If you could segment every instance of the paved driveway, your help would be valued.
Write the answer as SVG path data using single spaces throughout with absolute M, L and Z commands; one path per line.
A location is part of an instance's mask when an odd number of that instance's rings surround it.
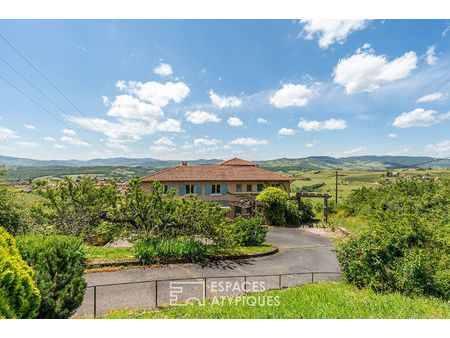
M 243 277 L 235 278 L 229 276 L 242 276 L 280 274 L 291 274 L 305 272 L 338 272 L 339 268 L 332 244 L 328 238 L 299 229 L 271 229 L 268 233 L 266 240 L 278 246 L 281 250 L 278 254 L 259 258 L 234 261 L 226 261 L 203 264 L 176 264 L 146 269 L 132 269 L 113 272 L 101 272 L 84 275 L 89 286 L 132 282 L 132 284 L 96 287 L 97 314 L 101 314 L 117 308 L 150 308 L 155 306 L 155 294 L 158 294 L 157 305 L 168 304 L 177 285 L 170 286 L 170 282 L 158 282 L 157 291 L 155 283 L 135 283 L 148 280 L 177 279 L 200 277 L 208 277 L 205 289 L 203 279 L 180 280 L 183 285 L 183 293 L 178 300 L 182 300 L 191 297 L 201 298 L 206 292 L 207 297 L 233 295 L 242 293 L 242 289 L 234 288 L 235 284 L 244 287 L 243 281 L 251 287 L 253 282 L 264 283 L 264 289 L 277 288 L 281 281 L 282 286 L 290 286 L 310 282 L 312 276 L 308 274 L 283 276 L 281 280 L 277 276 L 271 277 Z M 77 312 L 76 316 L 93 314 L 94 293 L 93 288 L 88 288 L 83 303 Z M 339 275 L 315 274 L 314 281 L 339 279 Z M 220 282 L 224 286 L 227 282 L 232 284 L 233 290 L 229 288 L 220 289 Z

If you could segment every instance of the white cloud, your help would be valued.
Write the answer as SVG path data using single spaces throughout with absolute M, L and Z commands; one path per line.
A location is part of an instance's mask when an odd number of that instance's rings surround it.
M 173 73 L 171 65 L 164 63 L 159 63 L 161 64 L 154 69 L 154 73 L 159 75 L 162 76 L 168 76 L 172 74 Z
M 295 130 L 287 128 L 282 128 L 278 131 L 278 135 L 293 135 L 295 134 Z
M 241 106 L 242 102 L 238 97 L 234 96 L 227 97 L 225 96 L 221 96 L 217 94 L 212 90 L 209 91 L 211 103 L 215 106 L 222 109 L 222 108 L 231 107 L 237 107 Z
M 425 59 L 427 63 L 427 64 L 432 65 L 437 61 L 437 57 L 435 55 L 435 45 L 431 45 L 427 50 L 425 55 Z
M 69 120 L 87 129 L 103 133 L 108 139 L 108 146 L 112 148 L 118 148 L 124 150 L 130 150 L 124 146 L 124 143 L 141 140 L 143 135 L 149 135 L 158 132 L 182 132 L 180 120 L 168 119 L 162 122 L 156 120 L 148 121 L 139 121 L 120 118 L 119 117 L 118 122 L 112 122 L 104 119 L 96 118 L 87 118 L 70 116 Z
M 69 144 L 77 146 L 86 146 L 90 145 L 88 143 L 76 138 L 71 137 L 67 136 L 64 136 L 60 138 L 60 141 L 63 142 L 69 143 Z
M 243 122 L 237 117 L 230 117 L 229 119 L 228 117 L 227 123 L 231 126 L 237 127 L 239 126 L 243 126 Z
M 423 96 L 416 100 L 416 102 L 420 103 L 421 102 L 429 102 L 439 100 L 445 100 L 447 97 L 447 95 L 441 92 L 436 92 Z
M 32 148 L 39 146 L 39 143 L 33 142 L 17 141 L 16 144 L 20 145 L 20 146 Z
M 314 37 L 318 37 L 319 46 L 324 49 L 335 43 L 343 44 L 349 34 L 350 34 L 354 31 L 360 30 L 366 28 L 367 20 L 317 20 L 301 20 L 300 23 L 304 24 L 303 29 L 299 36 L 301 36 L 308 40 L 312 40 Z
M 184 115 L 186 115 L 186 119 L 190 122 L 194 124 L 200 124 L 208 122 L 216 122 L 216 123 L 221 121 L 221 119 L 217 117 L 218 116 L 213 113 L 211 113 L 203 111 L 189 111 Z
M 123 81 L 118 81 L 115 87 L 128 92 L 137 95 L 139 99 L 149 102 L 156 106 L 163 107 L 167 105 L 171 101 L 178 103 L 188 96 L 190 89 L 184 82 L 168 82 L 164 84 L 158 82 L 152 81 L 144 83 L 135 81 L 131 81 L 127 82 Z
M 446 140 L 435 144 L 430 144 L 425 147 L 425 149 L 426 151 L 440 154 L 442 156 L 450 154 L 450 140 Z
M 390 138 L 397 138 L 398 136 L 398 134 L 394 133 L 389 133 L 388 136 Z
M 70 135 L 72 136 L 76 135 L 76 132 L 74 130 L 68 129 L 64 129 L 63 128 L 62 133 L 66 135 Z
M 24 124 L 24 127 L 31 130 L 36 130 L 36 127 L 32 125 L 26 124 Z
M 266 124 L 267 124 L 268 121 L 266 119 L 259 117 L 258 116 L 257 123 Z
M 157 145 L 171 146 L 175 146 L 175 143 L 170 139 L 166 136 L 162 136 L 164 137 L 161 137 L 153 143 L 155 143 Z
M 449 118 L 450 118 L 450 112 L 443 114 L 437 114 L 437 112 L 433 110 L 425 110 L 421 108 L 418 108 L 410 112 L 403 113 L 397 117 L 394 121 L 392 125 L 399 128 L 420 127 L 427 127 L 441 122 Z
M 180 147 L 185 150 L 190 149 L 194 148 L 193 147 L 193 145 L 188 143 L 186 143 L 182 146 Z
M 450 29 L 450 23 L 449 25 L 448 23 L 446 28 L 442 33 L 442 37 L 443 37 L 445 38 L 448 31 L 449 33 Z
M 336 119 L 333 118 L 328 120 L 323 121 L 309 120 L 302 119 L 298 124 L 298 127 L 307 131 L 335 130 L 344 129 L 348 126 L 345 120 L 337 119 Z
M 392 156 L 398 156 L 402 155 L 407 154 L 412 150 L 412 148 L 408 146 L 403 146 L 405 147 L 402 147 L 397 150 L 392 151 L 387 153 L 387 155 Z
M 16 132 L 10 129 L 3 127 L 0 126 L 0 140 L 10 139 L 16 139 L 20 137 L 16 134 Z
M 194 144 L 196 147 L 201 146 L 217 146 L 220 142 L 221 144 L 221 140 L 216 139 L 200 138 L 196 138 L 198 139 L 194 139 Z
M 138 119 L 149 120 L 162 117 L 164 114 L 159 106 L 154 105 L 143 102 L 136 98 L 129 95 L 120 95 L 115 97 L 115 100 L 111 103 L 111 107 L 107 114 L 109 116 L 128 118 Z
M 65 149 L 66 147 L 64 145 L 58 144 L 53 144 L 53 147 L 59 149 Z
M 102 100 L 104 105 L 107 106 L 110 104 L 109 98 L 106 96 L 102 95 Z
M 155 146 L 150 146 L 149 149 L 155 152 L 167 152 L 175 150 L 174 148 L 170 148 L 166 146 L 162 145 L 159 145 Z
M 278 90 L 270 99 L 271 104 L 278 108 L 284 108 L 292 106 L 296 106 L 298 107 L 305 106 L 311 98 L 315 95 L 313 90 L 304 85 L 298 84 L 299 85 L 291 84 L 283 84 L 282 89 Z
M 406 78 L 416 67 L 418 59 L 416 53 L 412 51 L 408 52 L 401 56 L 389 62 L 385 55 L 376 55 L 370 50 L 363 48 L 357 50 L 355 54 L 347 58 L 340 59 L 334 70 L 334 82 L 345 87 L 347 94 L 352 94 L 364 92 L 372 92 L 379 88 L 383 85 L 401 79 Z
M 270 143 L 266 140 L 262 139 L 263 140 L 259 140 L 249 137 L 251 138 L 238 138 L 229 142 L 229 144 L 236 145 L 253 146 L 260 145 L 264 145 Z
M 43 138 L 45 141 L 54 142 L 55 140 L 53 137 L 47 136 Z
M 368 150 L 366 149 L 368 148 L 360 146 L 362 147 L 358 147 L 350 150 L 344 151 L 344 154 L 352 154 L 359 153 L 363 151 Z
M 312 142 L 304 144 L 307 146 L 305 147 L 311 148 L 318 142 L 315 140 L 312 141 Z

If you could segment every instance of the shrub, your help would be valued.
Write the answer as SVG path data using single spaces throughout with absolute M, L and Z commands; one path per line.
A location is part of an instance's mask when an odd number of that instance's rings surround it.
M 235 218 L 235 225 L 234 229 L 237 241 L 239 245 L 244 246 L 257 246 L 263 244 L 265 239 L 266 233 L 268 232 L 268 228 L 262 224 L 262 219 L 259 215 L 249 219 L 245 219 L 241 217 Z
M 34 279 L 41 293 L 42 300 L 37 317 L 40 318 L 69 318 L 81 304 L 83 299 L 87 284 L 83 277 L 85 258 L 86 252 L 82 241 L 75 237 L 61 236 L 34 236 L 30 237 L 17 237 L 17 244 L 21 255 L 35 271 Z
M 359 238 L 350 237 L 337 242 L 338 250 L 337 256 L 345 279 L 359 287 L 370 287 L 376 291 L 385 292 L 401 292 L 407 294 L 429 295 L 446 299 L 450 298 L 448 249 L 450 244 L 444 230 L 437 229 L 434 225 L 416 216 L 404 214 L 397 216 L 381 214 L 364 229 Z
M 313 206 L 310 201 L 301 200 L 300 203 L 293 201 L 287 201 L 285 216 L 287 224 L 297 225 L 302 224 L 307 224 L 313 222 L 314 216 Z M 299 208 L 300 205 L 300 210 Z
M 33 318 L 35 315 L 40 303 L 40 298 L 39 291 L 36 287 L 32 278 L 33 272 L 31 268 L 23 261 L 16 247 L 14 238 L 6 232 L 4 228 L 0 227 L 0 318 Z
M 287 193 L 283 190 L 279 188 L 272 187 L 268 187 L 259 194 L 256 199 L 259 202 L 263 204 L 263 211 L 266 221 L 267 222 L 272 225 L 283 225 L 285 222 L 285 214 L 287 198 L 288 198 Z
M 11 235 L 16 235 L 24 231 L 24 225 L 25 225 L 20 216 L 19 209 L 14 200 L 13 194 L 4 187 L 0 186 L 0 223 Z
M 163 238 L 153 237 L 145 237 L 135 241 L 133 248 L 136 258 L 145 263 L 151 262 L 159 258 L 161 259 L 175 257 L 191 258 L 192 259 L 201 257 L 205 255 L 207 247 L 204 243 L 190 239 Z

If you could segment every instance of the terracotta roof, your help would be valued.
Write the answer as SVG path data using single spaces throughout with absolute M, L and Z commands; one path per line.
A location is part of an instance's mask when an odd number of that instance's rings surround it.
M 236 157 L 231 159 L 223 161 L 217 164 L 218 165 L 237 166 L 258 166 L 258 164 L 253 162 L 250 162 Z
M 201 166 L 197 166 L 181 165 L 146 176 L 142 178 L 142 182 L 151 182 L 155 181 L 166 182 L 180 182 L 187 181 L 191 182 L 202 181 L 293 181 L 292 178 L 258 168 L 252 165 L 221 165 Z

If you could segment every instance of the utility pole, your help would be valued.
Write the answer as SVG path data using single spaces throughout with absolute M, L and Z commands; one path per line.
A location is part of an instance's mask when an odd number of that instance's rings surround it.
M 338 172 L 336 169 L 335 174 L 335 203 L 337 206 L 338 200 Z

